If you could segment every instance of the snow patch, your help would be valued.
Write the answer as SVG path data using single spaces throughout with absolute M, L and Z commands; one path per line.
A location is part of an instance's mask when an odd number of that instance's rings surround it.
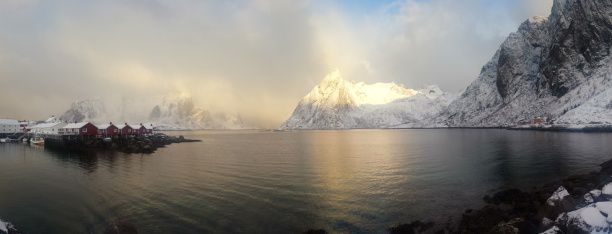
M 570 195 L 568 191 L 562 186 L 560 186 L 547 200 L 547 204 L 551 206 L 554 206 L 565 197 Z
M 610 183 L 606 184 L 602 189 L 601 192 L 603 195 L 612 196 L 612 183 Z
M 542 234 L 555 234 L 562 233 L 560 229 L 561 228 L 556 227 L 558 226 L 554 226 L 541 233 Z
M 9 224 L 0 220 L 0 232 L 7 233 L 8 233 L 8 226 Z

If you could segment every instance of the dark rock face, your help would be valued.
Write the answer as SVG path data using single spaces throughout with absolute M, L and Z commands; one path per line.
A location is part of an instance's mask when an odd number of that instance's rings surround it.
M 550 44 L 544 54 L 542 69 L 544 85 L 550 88 L 553 95 L 560 97 L 583 82 L 589 76 L 588 71 L 600 66 L 599 62 L 604 58 L 610 55 L 610 50 L 612 43 L 612 1 L 606 0 L 569 0 L 564 3 L 560 1 L 555 1 L 550 18 L 549 30 L 551 35 Z
M 498 91 L 502 98 L 506 99 L 510 95 L 520 91 L 520 81 L 534 87 L 537 81 L 542 50 L 545 43 L 545 36 L 547 31 L 545 26 L 548 20 L 543 18 L 537 18 L 524 22 L 519 28 L 518 32 L 510 35 L 506 42 L 501 46 L 497 63 L 497 73 L 496 86 Z

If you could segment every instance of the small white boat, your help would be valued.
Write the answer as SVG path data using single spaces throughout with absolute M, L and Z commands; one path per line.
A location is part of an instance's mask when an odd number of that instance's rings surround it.
M 36 138 L 32 138 L 30 141 L 31 144 L 34 145 L 44 145 L 44 138 L 38 137 L 34 137 Z
M 22 141 L 23 143 L 27 143 L 28 141 L 28 139 L 27 138 L 23 138 Z
M 0 138 L 0 143 L 7 143 L 8 142 L 8 138 Z

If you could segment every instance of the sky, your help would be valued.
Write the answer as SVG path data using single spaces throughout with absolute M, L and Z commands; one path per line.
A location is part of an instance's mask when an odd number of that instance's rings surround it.
M 62 114 L 74 100 L 101 99 L 108 105 L 117 105 L 117 100 L 134 99 L 151 106 L 165 96 L 190 95 L 198 106 L 214 111 L 240 114 L 247 122 L 260 127 L 276 127 L 290 115 L 298 101 L 330 72 L 339 69 L 345 79 L 368 82 L 395 82 L 414 89 L 434 84 L 449 92 L 458 93 L 477 77 L 481 68 L 492 56 L 509 33 L 516 31 L 520 23 L 532 16 L 549 14 L 553 0 L 295 0 L 241 0 L 219 1 L 183 0 L 117 0 L 95 1 L 65 0 L 1 0 L 0 5 L 0 118 L 42 119 L 52 114 Z

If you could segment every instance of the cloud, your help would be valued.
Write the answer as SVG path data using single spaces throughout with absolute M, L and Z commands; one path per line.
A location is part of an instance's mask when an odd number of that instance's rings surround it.
M 175 93 L 191 93 L 199 106 L 220 111 L 238 112 L 246 119 L 265 127 L 275 127 L 289 115 L 297 101 L 331 70 L 339 67 L 346 77 L 354 80 L 396 82 L 415 88 L 428 84 L 438 84 L 445 89 L 457 91 L 476 78 L 481 66 L 489 59 L 507 34 L 515 30 L 519 23 L 534 14 L 546 14 L 550 7 L 550 0 L 491 1 L 479 0 L 384 1 L 357 9 L 355 1 L 277 1 L 269 0 L 247 1 L 154 1 L 132 0 L 86 1 L 11 0 L 0 2 L 0 115 L 4 117 L 25 118 L 41 118 L 49 114 L 62 112 L 73 100 L 97 97 L 113 100 L 154 97 Z
M 356 21 L 355 17 L 347 19 L 335 16 L 326 18 L 323 22 L 333 22 L 339 19 L 349 23 L 342 27 L 334 27 L 321 35 L 331 42 L 341 38 L 339 42 L 345 49 L 336 54 L 346 54 L 350 62 L 345 61 L 341 64 L 364 64 L 362 69 L 349 76 L 363 80 L 380 81 L 395 81 L 411 87 L 417 87 L 436 83 L 446 90 L 457 92 L 476 78 L 481 68 L 491 57 L 508 34 L 516 30 L 521 22 L 534 15 L 548 15 L 552 3 L 548 0 L 494 1 L 470 0 L 463 1 L 443 0 L 422 1 L 407 0 L 392 2 L 365 14 Z M 342 14 L 340 9 L 335 14 Z M 347 29 L 351 35 L 346 36 Z M 344 42 L 347 37 L 350 42 Z M 336 31 L 341 28 L 345 31 Z

